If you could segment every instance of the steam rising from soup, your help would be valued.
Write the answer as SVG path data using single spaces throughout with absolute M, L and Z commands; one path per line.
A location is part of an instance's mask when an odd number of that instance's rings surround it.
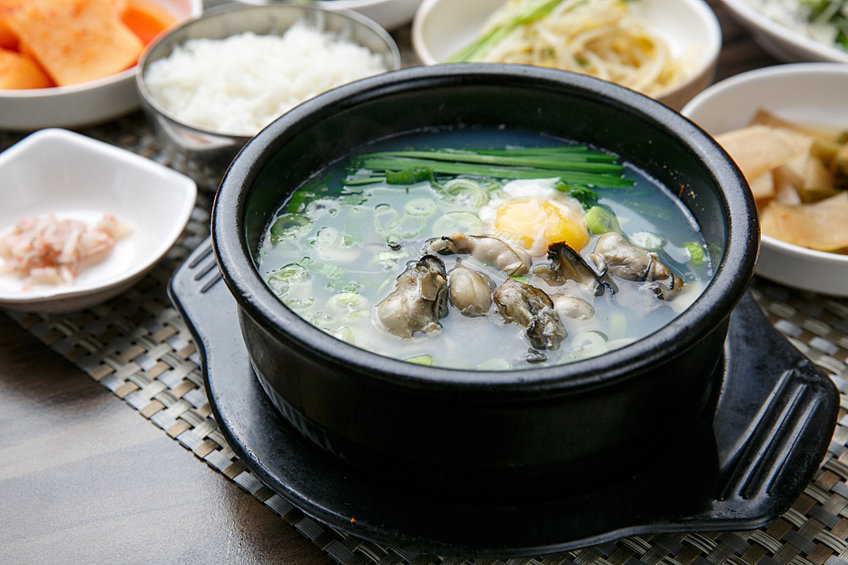
M 420 132 L 364 147 L 297 187 L 272 217 L 258 252 L 258 270 L 272 291 L 291 309 L 320 329 L 361 348 L 410 362 L 473 370 L 504 370 L 566 363 L 620 348 L 664 326 L 696 298 L 712 275 L 711 255 L 690 212 L 657 181 L 609 152 L 566 140 L 500 130 Z

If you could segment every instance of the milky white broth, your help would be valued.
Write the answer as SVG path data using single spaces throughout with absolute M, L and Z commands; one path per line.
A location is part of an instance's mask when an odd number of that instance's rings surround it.
M 645 290 L 644 284 L 616 279 L 619 292 L 594 298 L 581 285 L 571 282 L 553 288 L 531 272 L 523 280 L 550 293 L 567 291 L 592 302 L 596 314 L 588 320 L 561 319 L 568 335 L 558 349 L 533 353 L 520 325 L 506 322 L 493 304 L 485 317 L 465 317 L 451 306 L 448 315 L 440 320 L 441 329 L 404 338 L 389 334 L 374 321 L 373 307 L 390 292 L 409 261 L 418 261 L 429 239 L 459 232 L 482 235 L 487 230 L 477 208 L 463 198 L 455 199 L 427 181 L 404 186 L 382 183 L 343 188 L 345 162 L 340 162 L 305 182 L 272 216 L 259 250 L 257 264 L 261 276 L 287 306 L 314 325 L 344 341 L 386 356 L 444 367 L 485 370 L 505 370 L 559 364 L 599 354 L 630 343 L 664 326 L 698 296 L 713 273 L 709 253 L 693 216 L 665 187 L 632 165 L 624 162 L 624 174 L 636 182 L 631 188 L 595 189 L 599 204 L 613 210 L 624 235 L 634 243 L 662 246 L 656 250 L 659 260 L 686 283 L 682 291 L 669 300 L 661 300 Z M 478 130 L 412 134 L 381 143 L 375 149 L 453 147 L 503 148 L 509 146 L 546 146 L 574 143 L 549 137 L 496 130 Z M 507 275 L 462 255 L 440 255 L 448 272 L 458 260 L 485 273 L 497 286 Z M 489 203 L 503 200 L 503 182 L 480 181 Z M 704 251 L 701 262 L 691 260 L 689 248 L 693 242 Z M 580 255 L 587 256 L 598 236 L 593 234 Z M 533 264 L 551 264 L 547 257 L 537 257 Z M 375 150 L 372 145 L 352 154 Z

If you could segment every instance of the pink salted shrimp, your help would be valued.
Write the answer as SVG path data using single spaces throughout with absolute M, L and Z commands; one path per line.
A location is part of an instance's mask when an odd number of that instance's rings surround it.
M 27 285 L 43 284 L 53 285 L 73 282 L 84 267 L 101 260 L 113 249 L 117 241 L 129 233 L 131 229 L 112 215 L 106 214 L 93 225 L 74 219 L 61 219 L 52 214 L 22 220 L 0 238 L 0 257 L 3 261 L 2 269 L 5 273 L 23 277 Z

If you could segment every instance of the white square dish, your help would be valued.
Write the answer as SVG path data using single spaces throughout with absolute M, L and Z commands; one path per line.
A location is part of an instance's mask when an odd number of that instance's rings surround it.
M 11 274 L 0 274 L 0 306 L 27 311 L 66 311 L 82 309 L 99 303 L 119 294 L 137 282 L 171 247 L 183 231 L 196 201 L 197 187 L 191 179 L 162 165 L 130 152 L 70 131 L 51 128 L 30 135 L 0 154 L 0 178 L 4 179 L 0 193 L 0 234 L 6 234 L 19 220 L 52 214 L 61 219 L 70 218 L 92 223 L 105 214 L 111 214 L 131 228 L 131 232 L 120 240 L 104 259 L 86 268 L 69 284 L 28 286 L 22 277 Z

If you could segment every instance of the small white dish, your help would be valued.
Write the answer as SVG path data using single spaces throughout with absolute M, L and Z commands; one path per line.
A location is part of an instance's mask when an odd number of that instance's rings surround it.
M 84 269 L 71 284 L 43 285 L 26 288 L 23 279 L 14 275 L 0 274 L 0 307 L 28 311 L 58 312 L 78 310 L 98 304 L 123 292 L 142 278 L 171 247 L 186 226 L 196 201 L 197 189 L 193 180 L 153 161 L 119 148 L 67 130 L 51 128 L 31 134 L 0 154 L 0 234 L 6 234 L 19 220 L 53 213 L 59 218 L 71 218 L 93 223 L 104 214 L 112 214 L 133 230 L 121 239 L 103 260 Z
M 848 65 L 833 63 L 794 63 L 763 68 L 733 76 L 708 88 L 694 98 L 683 109 L 681 113 L 714 136 L 747 125 L 758 109 L 766 109 L 787 120 L 810 125 L 823 125 L 835 129 L 848 129 L 848 108 L 845 104 L 845 95 L 848 91 Z M 848 296 L 848 255 L 821 252 L 786 243 L 763 234 L 755 272 L 765 278 L 793 287 L 835 296 Z
M 0 89 L 0 129 L 16 131 L 32 131 L 47 127 L 73 128 L 100 124 L 119 117 L 137 109 L 140 101 L 135 82 L 137 65 L 111 76 L 77 85 L 36 89 Z M 202 0 L 148 0 L 152 3 L 164 8 L 177 17 L 178 21 L 184 21 L 199 16 L 203 9 Z
M 722 39 L 720 25 L 712 9 L 702 0 L 641 0 L 630 5 L 631 11 L 646 21 L 650 28 L 666 42 L 675 57 L 689 57 L 691 62 L 687 77 L 676 86 L 657 96 L 658 100 L 678 110 L 697 93 L 710 84 L 714 75 Z M 430 65 L 445 62 L 460 49 L 473 41 L 490 15 L 504 4 L 505 0 L 477 0 L 459 3 L 454 0 L 424 0 L 413 21 L 412 34 L 412 45 L 417 56 L 423 64 Z
M 417 10 L 422 0 L 331 0 L 327 1 L 316 1 L 312 3 L 327 10 L 349 10 L 357 12 L 369 18 L 387 30 L 395 29 L 411 21 Z M 274 0 L 238 0 L 244 3 L 259 5 L 274 3 Z
M 835 62 L 848 63 L 848 52 L 837 47 L 824 44 L 806 35 L 779 23 L 771 19 L 754 8 L 745 0 L 722 0 L 724 5 L 732 16 L 743 26 L 749 30 L 757 43 L 766 51 L 779 60 L 785 62 Z

